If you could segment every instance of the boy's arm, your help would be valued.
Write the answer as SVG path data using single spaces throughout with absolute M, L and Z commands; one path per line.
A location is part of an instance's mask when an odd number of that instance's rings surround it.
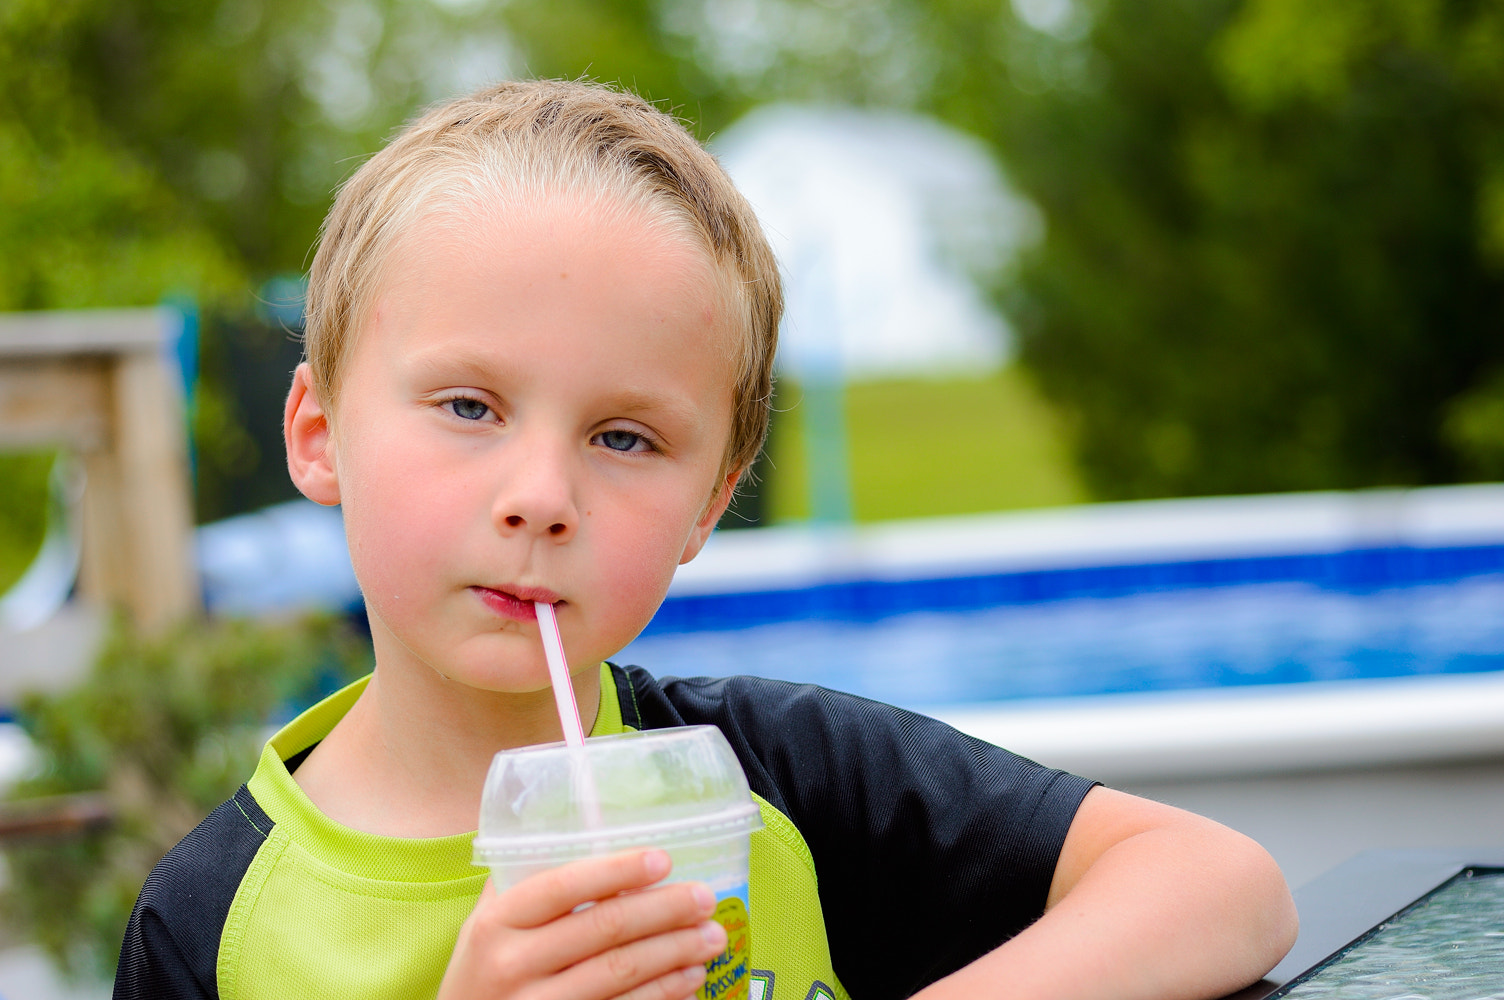
M 1279 868 L 1262 848 L 1241 834 L 1191 813 L 1097 786 L 1083 800 L 1064 843 L 1051 886 L 1045 915 L 1004 945 L 917 994 L 924 1000 L 989 997 L 1109 1000 L 1208 1000 L 1226 995 L 1254 981 L 1274 966 L 1294 942 L 1298 918 Z

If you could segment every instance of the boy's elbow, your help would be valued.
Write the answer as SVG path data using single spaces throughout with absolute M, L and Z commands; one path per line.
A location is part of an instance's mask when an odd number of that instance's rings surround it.
M 1249 963 L 1261 976 L 1274 967 L 1289 951 L 1294 944 L 1298 933 L 1299 919 L 1293 898 L 1279 866 L 1262 846 L 1244 835 L 1228 830 L 1226 863 L 1228 871 L 1236 873 L 1237 892 L 1246 905 L 1240 908 L 1247 916 L 1248 924 L 1245 929 Z

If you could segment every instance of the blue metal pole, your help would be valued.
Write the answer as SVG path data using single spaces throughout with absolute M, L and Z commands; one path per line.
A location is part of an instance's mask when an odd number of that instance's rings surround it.
M 804 386 L 805 423 L 810 485 L 811 517 L 815 523 L 832 524 L 850 523 L 853 516 L 850 482 L 848 440 L 844 409 L 844 382 L 837 378 L 812 380 Z
M 196 452 L 193 433 L 196 413 L 199 376 L 200 332 L 200 317 L 195 299 L 189 294 L 174 294 L 163 300 L 162 305 L 176 321 L 176 328 L 169 337 L 168 351 L 181 380 L 186 425 L 187 456 L 191 483 L 196 483 Z

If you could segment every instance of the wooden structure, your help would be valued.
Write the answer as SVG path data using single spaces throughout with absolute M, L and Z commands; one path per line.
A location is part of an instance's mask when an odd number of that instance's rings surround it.
M 201 606 L 193 560 L 193 522 L 182 387 L 167 354 L 181 318 L 170 309 L 136 309 L 0 314 L 0 448 L 62 447 L 82 458 L 86 479 L 82 501 L 80 593 L 91 602 L 125 608 L 140 625 L 151 630 L 189 615 Z
M 34 839 L 52 839 L 79 835 L 108 826 L 114 821 L 115 811 L 106 795 L 99 793 L 79 793 L 9 801 L 0 805 L 0 844 L 12 841 Z

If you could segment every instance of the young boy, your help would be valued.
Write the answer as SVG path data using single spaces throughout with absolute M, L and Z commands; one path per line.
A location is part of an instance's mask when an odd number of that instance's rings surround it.
M 725 939 L 703 885 L 662 884 L 668 857 L 653 849 L 574 863 L 497 893 L 469 860 L 482 780 L 496 750 L 560 739 L 532 601 L 555 603 L 582 715 L 598 734 L 693 723 L 718 724 L 742 760 L 767 826 L 753 836 L 751 976 L 740 995 L 766 1000 L 976 997 L 1186 998 L 1219 996 L 1259 977 L 1292 943 L 1294 911 L 1277 866 L 1252 842 L 1209 821 L 1041 767 L 908 712 L 815 688 L 747 678 L 666 682 L 603 662 L 647 625 L 678 566 L 698 553 L 763 441 L 781 295 L 776 264 L 751 211 L 716 163 L 676 122 L 633 96 L 578 83 L 507 83 L 429 111 L 354 175 L 332 208 L 311 273 L 306 362 L 296 371 L 284 418 L 290 472 L 313 501 L 340 505 L 372 628 L 374 674 L 308 711 L 269 741 L 254 777 L 157 865 L 139 897 L 122 950 L 116 997 L 396 997 L 678 1000 L 695 994 Z

